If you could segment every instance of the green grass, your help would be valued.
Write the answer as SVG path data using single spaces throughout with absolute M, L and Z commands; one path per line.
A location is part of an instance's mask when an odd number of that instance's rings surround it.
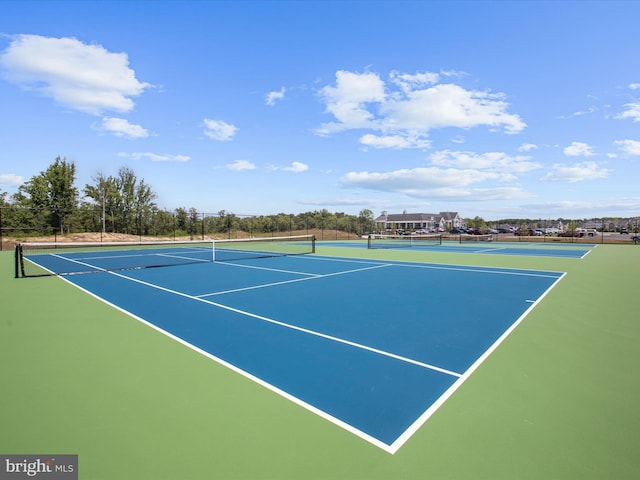
M 640 442 L 640 379 L 636 370 L 640 362 L 640 320 L 635 296 L 639 294 L 640 247 L 601 244 L 583 260 L 455 254 L 337 248 L 320 242 L 318 254 L 563 271 L 568 274 L 473 375 L 395 455 L 391 455 L 176 342 L 55 277 L 13 279 L 11 252 L 0 252 L 0 394 L 0 453 L 78 453 L 82 479 L 445 479 L 636 479 L 640 464 L 636 450 Z

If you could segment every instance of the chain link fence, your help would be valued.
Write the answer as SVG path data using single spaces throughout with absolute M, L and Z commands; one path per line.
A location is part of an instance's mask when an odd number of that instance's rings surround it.
M 315 234 L 318 240 L 341 240 L 358 238 L 373 229 L 372 219 L 350 215 L 329 213 L 325 210 L 300 214 L 282 214 L 261 216 L 249 215 L 238 215 L 226 212 L 211 213 L 182 209 L 172 211 L 153 208 L 138 212 L 105 212 L 98 206 L 84 206 L 72 212 L 58 212 L 49 210 L 10 206 L 0 208 L 0 249 L 12 249 L 16 242 L 30 241 L 51 241 L 55 242 L 76 241 L 160 240 L 239 238 L 304 234 Z

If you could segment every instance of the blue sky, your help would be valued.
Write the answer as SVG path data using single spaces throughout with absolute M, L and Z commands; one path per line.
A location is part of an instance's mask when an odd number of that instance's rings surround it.
M 356 214 L 366 208 L 378 213 L 458 211 L 462 217 L 493 219 L 517 217 L 546 218 L 637 217 L 640 213 L 640 73 L 637 26 L 640 1 L 572 2 L 270 1 L 85 1 L 0 1 L 0 191 L 14 193 L 20 184 L 45 169 L 58 155 L 76 163 L 78 187 L 91 183 L 97 172 L 115 176 L 122 165 L 130 168 L 156 191 L 160 208 L 193 207 L 201 211 L 243 214 L 295 213 L 323 209 Z

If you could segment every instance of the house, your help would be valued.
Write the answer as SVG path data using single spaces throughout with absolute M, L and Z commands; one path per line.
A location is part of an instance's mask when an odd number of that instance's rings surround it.
M 466 222 L 459 216 L 457 212 L 440 212 L 439 215 L 441 219 L 439 227 L 444 230 L 449 230 L 453 228 L 466 228 Z
M 407 231 L 425 230 L 431 231 L 437 228 L 444 230 L 449 230 L 452 228 L 459 228 L 464 226 L 464 220 L 455 212 L 425 213 L 408 213 L 405 211 L 400 214 L 391 214 L 384 212 L 375 219 L 378 230 Z
M 603 221 L 601 220 L 592 219 L 581 224 L 581 227 L 589 230 L 594 229 L 602 229 L 603 227 Z

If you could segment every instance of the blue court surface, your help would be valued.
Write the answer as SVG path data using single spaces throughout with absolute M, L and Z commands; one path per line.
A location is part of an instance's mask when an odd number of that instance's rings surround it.
M 474 242 L 470 241 L 461 243 L 456 241 L 444 241 L 440 244 L 426 243 L 422 245 L 418 242 L 412 245 L 407 242 L 398 241 L 396 245 L 386 245 L 375 248 L 394 249 L 406 249 L 414 251 L 434 251 L 438 252 L 472 254 L 500 255 L 535 256 L 582 259 L 597 245 L 589 244 L 556 243 L 526 242 L 521 243 L 507 242 Z M 367 241 L 333 241 L 324 243 L 325 246 L 361 248 L 367 248 Z
M 226 262 L 213 262 L 167 267 L 79 274 L 62 278 L 202 354 L 226 366 L 388 452 L 395 453 L 523 319 L 539 300 L 563 277 L 563 273 L 339 258 L 311 255 L 301 255 Z M 47 268 L 47 258 L 59 263 L 60 255 L 38 257 L 38 263 Z

